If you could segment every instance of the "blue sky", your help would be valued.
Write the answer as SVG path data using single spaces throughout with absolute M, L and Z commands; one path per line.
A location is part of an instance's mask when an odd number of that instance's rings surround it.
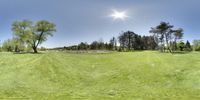
M 57 31 L 54 36 L 49 38 L 42 46 L 48 47 L 52 47 L 65 46 L 76 44 L 82 41 L 90 43 L 95 40 L 99 40 L 101 38 L 106 42 L 113 36 L 118 36 L 121 31 L 125 31 L 129 30 L 133 31 L 138 34 L 145 35 L 149 35 L 150 27 L 156 26 L 162 21 L 170 22 L 176 29 L 180 27 L 184 29 L 184 40 L 188 40 L 192 41 L 194 39 L 200 39 L 200 26 L 199 22 L 200 16 L 200 0 L 0 0 L 0 38 L 1 42 L 7 39 L 12 37 L 11 25 L 14 21 L 26 19 L 34 21 L 43 20 L 43 19 L 51 21 L 57 25 Z M 126 11 L 129 17 L 124 20 L 114 20 L 109 16 L 112 12 L 113 9 L 120 11 Z

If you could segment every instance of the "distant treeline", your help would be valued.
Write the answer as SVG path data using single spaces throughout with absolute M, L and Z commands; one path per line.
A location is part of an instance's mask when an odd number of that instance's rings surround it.
M 101 40 L 97 41 L 93 41 L 90 45 L 86 42 L 81 42 L 80 44 L 66 47 L 63 48 L 66 50 L 112 50 L 123 51 L 142 50 L 159 50 L 162 52 L 170 52 L 172 53 L 178 51 L 189 51 L 196 50 L 194 51 L 200 50 L 200 41 L 196 40 L 194 40 L 193 44 L 194 44 L 192 49 L 192 47 L 189 41 L 188 41 L 185 43 L 181 40 L 184 34 L 182 28 L 174 29 L 173 30 L 174 26 L 166 22 L 162 22 L 154 28 L 153 26 L 149 32 L 150 33 L 152 34 L 149 36 L 142 36 L 131 31 L 128 31 L 120 33 L 118 37 L 115 37 L 111 38 L 109 42 L 104 42 Z
M 107 44 L 107 42 L 103 42 L 103 40 L 101 39 L 98 41 L 94 41 L 90 44 L 89 44 L 85 42 L 81 42 L 80 44 L 66 47 L 64 47 L 64 49 L 69 50 L 117 50 L 121 51 L 138 50 L 154 50 L 156 49 L 158 45 L 157 44 L 154 40 L 154 37 L 152 36 L 142 36 L 130 31 L 126 31 L 128 32 L 124 32 L 117 37 L 119 38 L 114 37 L 113 36 Z M 119 43 L 119 45 L 116 44 Z
M 56 30 L 56 26 L 52 23 L 45 20 L 39 21 L 35 23 L 31 21 L 27 20 L 22 20 L 24 21 L 17 21 L 12 24 L 13 38 L 3 41 L 3 42 L 0 47 L 0 51 L 17 52 L 32 52 L 37 53 L 37 50 L 43 51 L 46 50 L 102 50 L 123 51 L 144 50 L 159 50 L 162 52 L 170 52 L 172 53 L 178 51 L 190 51 L 194 50 L 196 51 L 200 51 L 200 40 L 195 40 L 193 41 L 193 45 L 191 45 L 189 41 L 185 42 L 181 41 L 184 34 L 182 28 L 174 29 L 174 26 L 166 22 L 162 22 L 158 25 L 154 27 L 153 27 L 149 30 L 150 35 L 142 36 L 133 32 L 134 31 L 128 31 L 122 32 L 117 36 L 112 37 L 109 42 L 105 42 L 101 39 L 97 41 L 93 41 L 92 43 L 82 42 L 77 45 L 74 45 L 66 47 L 60 47 L 51 49 L 45 48 L 44 47 L 38 48 L 38 46 L 47 40 L 48 36 L 53 36 L 53 34 Z
M 94 41 L 90 44 L 89 44 L 86 42 L 81 42 L 80 44 L 66 47 L 66 45 L 63 49 L 62 47 L 58 48 L 54 48 L 54 50 L 108 50 L 121 51 L 125 51 L 142 50 L 158 50 L 160 49 L 158 44 L 157 44 L 155 40 L 156 40 L 154 36 L 142 36 L 130 31 L 126 31 L 128 32 L 124 32 L 119 35 L 118 38 L 112 37 L 109 42 L 103 42 L 101 38 L 99 41 Z M 180 41 L 176 43 L 175 51 L 192 51 L 192 47 L 190 43 L 188 40 L 185 44 L 183 41 Z M 200 44 L 200 41 L 195 40 L 196 45 L 193 46 L 195 48 L 197 48 L 193 50 L 200 50 L 200 45 L 198 45 L 196 44 Z M 165 50 L 167 50 L 167 47 L 164 47 Z M 119 43 L 119 45 L 116 44 Z

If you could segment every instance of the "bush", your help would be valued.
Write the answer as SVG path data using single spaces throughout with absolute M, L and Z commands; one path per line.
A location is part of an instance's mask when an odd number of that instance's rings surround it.
M 46 48 L 45 47 L 41 47 L 40 50 L 41 51 L 46 51 Z
M 200 51 L 200 46 L 196 47 L 194 47 L 194 51 Z

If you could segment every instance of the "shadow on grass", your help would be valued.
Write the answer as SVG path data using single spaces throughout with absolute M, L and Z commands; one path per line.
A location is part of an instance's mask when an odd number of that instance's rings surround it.
M 174 51 L 176 52 L 172 52 L 172 54 L 187 54 L 192 52 L 189 51 Z
M 151 51 L 154 52 L 158 50 L 128 50 L 130 51 L 126 50 L 128 51 L 116 51 L 119 52 L 142 52 Z
M 64 50 L 66 51 L 61 51 L 63 52 L 75 54 L 110 54 L 115 52 L 116 51 L 102 50 Z M 60 51 L 54 51 L 57 52 L 62 52 Z
M 33 52 L 13 52 L 13 54 L 45 54 L 42 52 L 35 53 Z

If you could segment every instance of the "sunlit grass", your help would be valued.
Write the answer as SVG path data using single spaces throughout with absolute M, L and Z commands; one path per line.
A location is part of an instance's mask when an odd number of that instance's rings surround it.
M 58 52 L 47 52 L 40 54 L 22 54 L 0 53 L 0 99 L 25 99 L 42 100 L 40 99 L 53 100 L 57 99 L 60 100 L 144 100 L 164 100 L 162 99 L 171 100 L 187 100 L 200 99 L 200 53 L 196 52 L 184 54 L 175 54 L 161 53 L 154 51 L 145 51 L 141 52 L 112 53 L 100 54 L 89 54 L 85 53 L 81 54 Z

